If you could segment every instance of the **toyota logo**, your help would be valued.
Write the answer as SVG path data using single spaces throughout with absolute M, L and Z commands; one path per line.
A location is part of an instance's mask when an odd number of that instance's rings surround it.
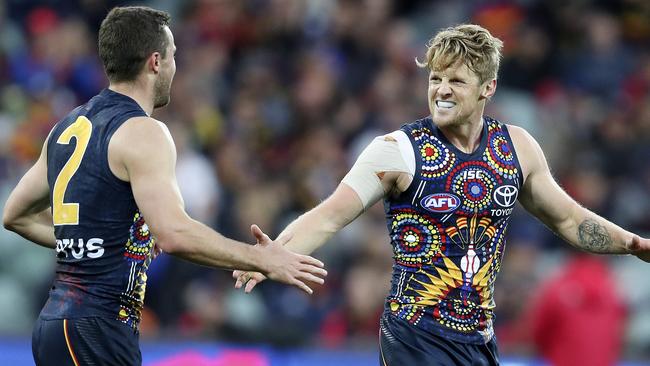
M 517 198 L 518 193 L 518 189 L 514 186 L 510 185 L 505 185 L 497 188 L 494 193 L 493 197 L 495 202 L 502 207 L 508 207 L 512 206 L 515 202 Z

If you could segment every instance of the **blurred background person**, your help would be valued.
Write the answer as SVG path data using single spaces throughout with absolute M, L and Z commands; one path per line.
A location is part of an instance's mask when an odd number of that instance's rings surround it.
M 571 253 L 565 266 L 561 272 L 543 282 L 541 288 L 530 305 L 528 316 L 530 320 L 533 343 L 541 355 L 553 365 L 564 366 L 581 364 L 597 366 L 615 365 L 620 357 L 624 336 L 624 330 L 626 319 L 626 307 L 615 285 L 615 281 L 606 261 L 599 257 L 585 255 L 584 253 Z

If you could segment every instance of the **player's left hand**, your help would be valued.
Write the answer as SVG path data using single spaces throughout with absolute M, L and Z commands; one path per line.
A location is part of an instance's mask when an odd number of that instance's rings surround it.
M 245 283 L 244 291 L 249 294 L 257 284 L 267 279 L 267 277 L 262 274 L 258 272 L 247 272 L 236 270 L 233 273 L 233 278 L 236 278 L 235 288 L 238 289 L 242 287 Z
M 628 248 L 632 254 L 636 256 L 642 260 L 646 262 L 650 262 L 650 239 L 642 238 L 635 234 L 632 241 L 628 246 Z
M 244 291 L 249 294 L 257 284 L 267 279 L 267 277 L 261 273 L 252 271 L 246 271 L 234 270 L 232 277 L 236 280 L 235 284 L 235 288 L 238 289 L 245 285 Z M 251 225 L 251 232 L 256 239 L 256 245 L 269 245 L 272 241 L 269 236 L 264 233 L 257 225 Z

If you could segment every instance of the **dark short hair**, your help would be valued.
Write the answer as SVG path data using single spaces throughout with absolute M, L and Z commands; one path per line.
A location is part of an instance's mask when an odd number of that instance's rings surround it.
M 171 18 L 169 13 L 142 6 L 134 6 L 132 7 L 116 7 L 111 10 L 103 21 L 100 28 L 98 45 L 100 57 L 109 80 L 113 82 L 134 81 L 140 72 L 145 61 L 153 52 L 160 52 L 164 59 L 166 55 L 166 50 L 169 43 L 163 27 L 169 25 Z

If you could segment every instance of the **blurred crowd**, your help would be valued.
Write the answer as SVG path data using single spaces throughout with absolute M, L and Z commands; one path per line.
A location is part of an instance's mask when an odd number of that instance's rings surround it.
M 159 0 L 138 3 L 169 11 L 178 52 L 171 104 L 153 114 L 169 126 L 178 148 L 177 177 L 189 214 L 229 237 L 253 243 L 248 226 L 254 222 L 274 237 L 288 222 L 329 196 L 369 140 L 427 114 L 427 72 L 416 67 L 415 58 L 423 58 L 426 41 L 441 28 L 470 21 L 484 26 L 506 43 L 496 94 L 485 114 L 525 128 L 541 143 L 556 179 L 579 202 L 627 229 L 646 236 L 650 235 L 650 3 L 643 0 L 595 1 L 581 0 L 439 1 L 333 0 Z M 390 282 L 391 254 L 382 205 L 377 204 L 316 253 L 330 271 L 327 281 L 312 297 L 280 285 L 265 282 L 249 294 L 234 290 L 230 273 L 202 268 L 162 254 L 150 267 L 142 338 L 184 338 L 272 344 L 276 346 L 376 347 L 378 320 Z M 496 290 L 497 334 L 502 355 L 530 356 L 553 349 L 553 336 L 568 326 L 565 337 L 591 338 L 596 346 L 628 359 L 650 359 L 650 265 L 629 257 L 582 257 L 519 208 L 511 221 L 508 246 Z M 60 118 L 108 85 L 96 53 L 96 34 L 102 18 L 112 6 L 134 3 L 108 0 L 8 0 L 0 1 L 0 203 L 36 158 L 50 129 Z M 0 335 L 28 335 L 47 293 L 55 262 L 53 253 L 0 230 L 0 325 Z

